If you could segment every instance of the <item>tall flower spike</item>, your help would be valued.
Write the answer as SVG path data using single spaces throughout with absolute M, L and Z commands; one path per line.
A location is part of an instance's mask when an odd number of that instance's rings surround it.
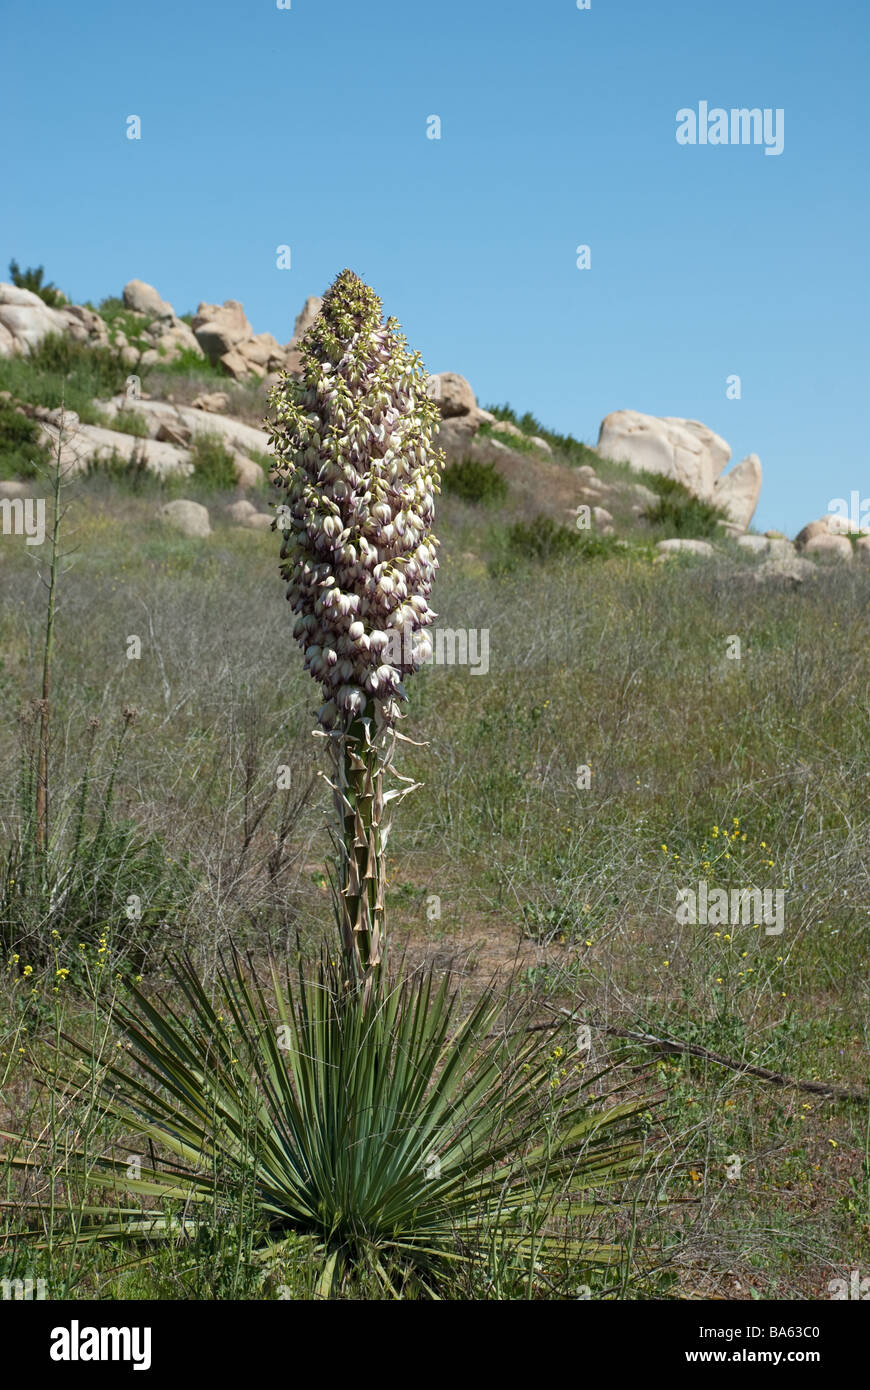
M 287 492 L 275 522 L 283 533 L 281 573 L 296 617 L 293 632 L 303 650 L 305 666 L 321 686 L 323 699 L 317 718 L 330 739 L 340 852 L 336 904 L 346 954 L 357 979 L 380 964 L 383 939 L 384 851 L 388 830 L 385 806 L 400 792 L 383 792 L 383 771 L 390 766 L 405 679 L 426 661 L 432 649 L 426 630 L 435 618 L 428 603 L 437 563 L 437 541 L 431 529 L 443 455 L 432 445 L 439 411 L 426 392 L 426 374 L 418 353 L 410 353 L 396 319 L 383 320 L 380 299 L 354 273 L 344 270 L 324 297 L 323 308 L 301 342 L 302 381 L 283 375 L 269 397 L 274 416 L 268 423 L 277 484 Z

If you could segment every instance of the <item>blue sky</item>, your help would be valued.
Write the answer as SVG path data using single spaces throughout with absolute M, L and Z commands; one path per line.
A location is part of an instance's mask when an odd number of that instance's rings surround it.
M 507 402 L 594 444 L 602 416 L 619 407 L 700 419 L 728 439 L 735 459 L 758 452 L 766 478 L 755 525 L 795 530 L 824 511 L 831 497 L 870 489 L 864 444 L 868 369 L 868 213 L 866 72 L 870 66 L 870 19 L 865 0 L 732 0 L 728 5 L 686 0 L 594 0 L 585 12 L 572 0 L 294 0 L 287 11 L 271 0 L 41 3 L 8 0 L 3 10 L 7 57 L 0 106 L 4 130 L 0 263 L 45 264 L 47 275 L 77 299 L 100 299 L 136 276 L 150 282 L 183 313 L 204 300 L 241 299 L 255 329 L 287 340 L 305 296 L 323 291 L 346 264 L 372 284 L 432 369 L 466 374 L 482 404 Z M 712 106 L 783 108 L 785 144 L 778 158 L 755 146 L 679 146 L 675 112 L 704 100 Z M 741 375 L 742 400 L 726 400 L 726 376 Z M 127 116 L 142 118 L 142 140 L 125 138 Z M 276 247 L 292 247 L 292 270 L 276 268 Z M 591 270 L 576 269 L 577 245 L 591 246 Z M 425 138 L 429 115 L 442 119 L 441 141 Z

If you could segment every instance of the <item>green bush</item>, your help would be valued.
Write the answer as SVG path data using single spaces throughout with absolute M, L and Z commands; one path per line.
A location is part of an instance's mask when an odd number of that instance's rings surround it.
M 148 422 L 142 413 L 128 407 L 122 407 L 107 423 L 107 427 L 113 430 L 135 436 L 145 438 L 150 437 Z
M 586 561 L 612 555 L 616 548 L 614 539 L 588 530 L 576 530 L 560 525 L 547 515 L 539 515 L 529 521 L 517 521 L 506 527 L 503 535 L 499 567 L 512 568 L 517 561 L 531 561 L 543 563 L 570 557 Z
M 237 484 L 236 470 L 232 453 L 218 436 L 208 435 L 196 435 L 191 445 L 195 478 L 206 486 L 218 490 L 227 490 L 235 488 Z
M 508 493 L 508 484 L 492 463 L 480 461 L 467 457 L 445 468 L 441 478 L 441 485 L 444 492 L 458 497 L 470 503 L 494 503 L 504 500 Z
M 113 340 L 117 332 L 123 332 L 129 344 L 141 353 L 155 345 L 145 335 L 145 331 L 154 320 L 145 315 L 137 313 L 127 308 L 122 299 L 115 296 L 110 296 L 101 301 L 97 311 L 103 319 L 109 330 L 110 336 Z
M 727 520 L 726 514 L 719 508 L 694 496 L 683 484 L 674 479 L 655 474 L 644 473 L 643 482 L 658 494 L 658 501 L 647 508 L 642 515 L 650 525 L 666 530 L 669 536 L 703 539 L 715 536 L 721 523 Z
M 66 796 L 54 794 L 58 828 L 43 847 L 38 844 L 36 797 L 37 775 L 36 748 L 26 734 L 22 741 L 16 822 L 0 855 L 0 950 L 19 955 L 22 965 L 42 963 L 59 951 L 75 960 L 81 943 L 94 945 L 111 936 L 113 956 L 141 968 L 156 932 L 178 920 L 193 891 L 193 880 L 185 864 L 168 860 L 163 840 L 139 827 L 131 818 L 114 816 L 114 794 L 126 732 L 136 714 L 127 708 L 107 775 L 98 781 L 92 757 L 97 720 L 92 722 L 88 758 L 79 785 Z
M 35 422 L 18 412 L 10 402 L 0 400 L 0 479 L 35 476 L 38 468 L 47 465 L 50 450 L 38 443 L 38 427 Z
M 42 266 L 34 268 L 29 266 L 23 273 L 14 257 L 10 262 L 9 269 L 10 279 L 16 287 L 30 291 L 39 296 L 48 307 L 59 308 L 68 303 L 67 297 L 50 282 L 43 284 L 44 271 Z

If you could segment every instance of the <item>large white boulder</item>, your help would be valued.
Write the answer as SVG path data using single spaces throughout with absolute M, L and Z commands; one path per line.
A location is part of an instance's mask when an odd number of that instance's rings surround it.
M 67 320 L 61 311 L 50 308 L 37 294 L 10 284 L 0 283 L 0 323 L 13 340 L 13 351 L 26 356 L 50 334 L 63 334 L 67 329 Z
M 676 479 L 700 497 L 711 498 L 715 482 L 730 457 L 730 448 L 724 441 L 698 422 L 668 417 L 656 417 L 632 410 L 623 410 L 610 413 L 602 422 L 596 449 L 601 456 L 626 463 L 635 471 L 647 471 Z
M 761 465 L 757 455 L 751 454 L 728 473 L 724 472 L 732 453 L 727 442 L 700 422 L 676 417 L 656 417 L 630 409 L 610 413 L 602 422 L 596 449 L 600 456 L 627 463 L 635 471 L 646 471 L 675 479 L 700 499 L 720 505 L 735 525 L 745 529 L 754 513 L 761 487 Z

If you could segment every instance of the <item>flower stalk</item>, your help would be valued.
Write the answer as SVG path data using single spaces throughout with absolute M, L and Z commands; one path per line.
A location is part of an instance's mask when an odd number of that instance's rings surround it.
M 286 492 L 274 524 L 283 532 L 281 573 L 296 617 L 293 632 L 303 651 L 305 667 L 320 685 L 323 699 L 316 718 L 330 746 L 338 857 L 334 892 L 337 917 L 349 980 L 359 982 L 380 966 L 384 949 L 385 848 L 389 831 L 388 805 L 413 787 L 384 789 L 384 773 L 391 771 L 401 705 L 407 698 L 404 681 L 432 655 L 427 629 L 434 617 L 428 602 L 437 562 L 437 541 L 431 530 L 442 455 L 432 444 L 440 415 L 426 391 L 427 376 L 419 354 L 410 352 L 394 318 L 383 322 L 380 299 L 348 269 L 337 278 L 301 344 L 302 380 L 284 374 L 271 394 L 270 441 L 275 460 L 274 481 Z

